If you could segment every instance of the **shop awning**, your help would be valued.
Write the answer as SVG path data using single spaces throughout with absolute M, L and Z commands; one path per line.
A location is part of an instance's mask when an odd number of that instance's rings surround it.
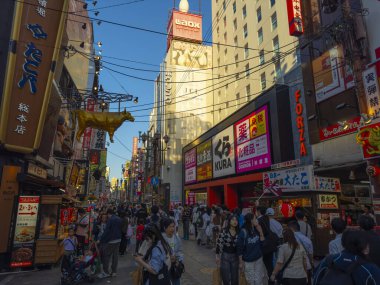
M 314 168 L 314 172 L 321 172 L 331 170 L 335 170 L 349 168 L 353 168 L 362 166 L 366 166 L 367 164 L 367 162 L 365 161 L 356 161 L 358 162 L 344 163 L 346 164 L 336 165 L 327 166 L 323 167 L 324 166 L 320 167 Z
M 64 196 L 63 194 L 63 199 L 64 199 L 70 202 L 75 203 L 79 203 L 79 204 L 82 202 L 70 196 L 65 194 Z
M 17 176 L 17 180 L 21 183 L 27 183 L 37 185 L 42 185 L 46 187 L 55 188 L 65 188 L 65 184 L 63 182 L 55 180 L 47 179 L 40 178 L 32 175 L 23 173 L 19 173 Z

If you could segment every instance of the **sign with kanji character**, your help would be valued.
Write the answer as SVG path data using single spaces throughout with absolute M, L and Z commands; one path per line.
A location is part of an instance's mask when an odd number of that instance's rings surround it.
M 315 190 L 319 191 L 334 192 L 341 192 L 341 186 L 340 179 L 338 178 L 325 177 L 315 176 Z
M 26 153 L 31 153 L 39 148 L 49 102 L 56 63 L 59 54 L 67 8 L 67 0 L 27 0 L 15 2 L 15 15 L 12 29 L 11 44 L 12 48 L 9 49 L 8 59 L 0 115 L 0 142 L 4 144 L 6 149 L 17 152 Z
M 371 159 L 380 157 L 380 140 L 378 139 L 380 134 L 380 123 L 376 123 L 360 127 L 358 132 L 356 136 L 356 139 L 357 143 L 361 145 L 364 159 Z
M 311 190 L 315 188 L 314 174 L 312 165 L 305 166 L 300 167 L 281 170 L 272 171 L 264 173 L 263 178 L 264 186 L 267 187 L 275 186 L 281 189 L 282 192 L 293 192 L 300 191 Z
M 234 124 L 235 146 L 236 173 L 240 173 L 270 167 L 271 165 L 271 158 L 269 134 L 268 113 L 267 106 L 264 106 L 249 115 L 241 120 Z
M 377 73 L 376 68 L 376 66 L 374 65 L 363 72 L 363 83 L 366 96 L 367 102 L 368 113 L 371 115 L 376 114 L 378 114 L 380 110 L 380 93 Z
M 213 178 L 212 177 L 212 147 L 211 140 L 207 140 L 207 141 L 197 146 L 197 156 L 196 160 L 197 164 L 197 181 L 201 181 L 209 179 Z
M 234 135 L 233 126 L 231 126 L 216 135 L 212 139 L 213 164 L 213 177 L 222 177 L 228 175 L 235 174 L 235 156 L 234 139 Z
M 331 194 L 321 194 L 319 195 L 318 196 L 318 201 L 319 207 L 317 208 L 324 209 L 339 209 L 338 203 L 338 199 L 337 195 Z
M 185 184 L 193 183 L 196 182 L 196 164 L 197 166 L 196 159 L 196 148 L 193 149 L 185 153 L 185 164 L 184 162 L 185 168 Z
M 15 228 L 15 232 L 13 242 L 11 261 L 10 266 L 13 267 L 29 267 L 33 265 L 33 250 L 35 242 L 35 237 L 37 220 L 40 201 L 40 196 L 20 196 L 17 207 L 18 207 Z
M 290 35 L 295 36 L 301 36 L 304 32 L 302 13 L 301 0 L 287 0 L 287 9 L 288 15 L 289 31 Z

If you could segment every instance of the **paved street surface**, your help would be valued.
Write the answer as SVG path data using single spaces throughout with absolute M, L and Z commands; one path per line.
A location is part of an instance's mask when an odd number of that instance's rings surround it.
M 197 246 L 195 241 L 183 241 L 186 271 L 182 279 L 181 285 L 205 285 L 212 284 L 212 272 L 215 267 L 215 255 L 213 250 Z M 0 285 L 58 285 L 59 283 L 60 272 L 59 265 L 51 270 L 49 269 L 34 272 L 9 275 L 0 275 Z M 130 274 L 135 268 L 135 264 L 132 257 L 130 253 L 126 256 L 119 258 L 118 276 L 116 277 L 99 280 L 97 280 L 92 284 L 108 284 L 121 285 L 132 284 L 131 281 Z M 84 281 L 79 284 L 86 284 Z

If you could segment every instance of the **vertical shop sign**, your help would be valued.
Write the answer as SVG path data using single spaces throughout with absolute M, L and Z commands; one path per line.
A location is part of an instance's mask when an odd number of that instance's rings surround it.
M 89 149 L 91 144 L 91 140 L 92 128 L 86 128 L 83 135 L 83 149 Z M 95 100 L 91 98 L 87 100 L 87 105 L 86 110 L 89 112 L 94 112 L 95 108 Z
M 267 106 L 264 106 L 241 120 L 234 125 L 235 143 L 236 173 L 241 173 L 253 170 L 265 168 L 271 166 L 271 159 L 269 135 L 268 112 Z
M 288 15 L 289 31 L 290 35 L 295 36 L 301 36 L 304 32 L 303 22 L 302 18 L 302 14 L 301 1 L 299 0 L 287 0 L 287 9 Z
M 216 135 L 212 139 L 213 163 L 213 177 L 222 177 L 228 175 L 235 174 L 235 156 L 234 139 L 234 135 L 233 126 L 231 126 Z
M 197 181 L 201 181 L 209 179 L 213 178 L 212 177 L 212 148 L 211 139 L 197 146 Z
M 371 115 L 378 114 L 380 110 L 380 93 L 378 79 L 377 75 L 376 66 L 372 66 L 363 72 L 363 82 L 367 101 L 367 105 L 368 113 Z
M 370 125 L 369 125 L 359 128 L 359 131 L 356 136 L 357 143 L 361 145 L 362 147 L 363 155 L 364 159 L 371 159 L 375 158 L 380 157 L 380 141 L 378 140 L 380 129 L 380 123 L 375 123 Z
M 300 101 L 301 96 L 301 92 L 302 91 L 298 90 L 295 93 L 295 98 L 296 106 L 295 104 L 296 122 L 296 126 L 298 130 L 299 134 L 299 139 L 300 147 L 299 151 L 300 157 L 308 155 L 307 154 L 305 143 L 305 130 L 303 106 L 301 102 Z
M 24 153 L 30 153 L 39 148 L 49 102 L 56 62 L 60 51 L 61 42 L 67 5 L 67 0 L 48 0 L 40 1 L 27 0 L 16 2 L 16 6 L 8 59 L 3 96 L 0 113 L 0 140 L 8 150 Z
M 21 172 L 21 167 L 15 166 L 3 166 L 2 177 L 0 187 L 0 215 L 1 219 L 0 226 L 0 253 L 4 253 L 8 251 L 8 241 L 10 226 L 12 219 L 12 215 L 15 196 L 17 196 L 19 191 L 19 184 L 17 180 L 17 174 Z
M 193 183 L 196 182 L 196 148 L 193 149 L 185 153 L 185 184 Z
M 19 199 L 13 244 L 11 260 L 10 267 L 29 267 L 33 265 L 33 258 L 35 239 L 36 228 L 40 198 L 39 196 L 20 196 Z

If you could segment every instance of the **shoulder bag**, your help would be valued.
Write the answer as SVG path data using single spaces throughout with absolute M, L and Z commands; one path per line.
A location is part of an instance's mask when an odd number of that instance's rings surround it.
M 290 256 L 282 268 L 277 274 L 276 276 L 277 284 L 283 284 L 283 278 L 284 280 L 283 276 L 284 272 L 292 260 L 294 256 L 296 249 L 297 248 L 293 248 L 292 252 Z
M 147 271 L 144 271 L 143 276 L 143 283 L 144 285 L 148 279 L 149 281 L 149 285 L 169 285 L 171 284 L 169 271 L 168 267 L 164 261 L 163 266 L 160 271 L 156 274 L 153 274 Z M 157 246 L 157 247 L 161 253 L 163 253 L 162 252 L 161 248 Z

